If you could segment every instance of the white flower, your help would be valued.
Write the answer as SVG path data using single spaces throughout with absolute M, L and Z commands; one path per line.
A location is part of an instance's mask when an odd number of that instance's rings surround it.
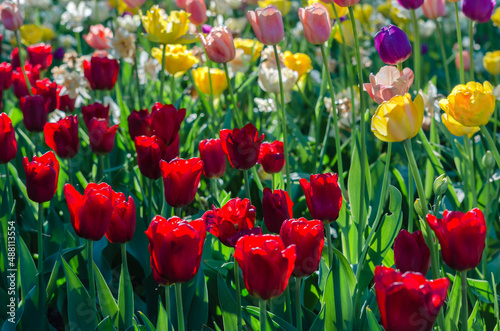
M 273 99 L 271 98 L 266 99 L 258 98 L 254 98 L 254 103 L 256 104 L 258 112 L 272 112 L 277 110 L 276 105 Z
M 140 26 L 140 19 L 139 15 L 133 15 L 135 16 L 128 15 L 124 15 L 126 16 L 117 17 L 117 22 L 119 27 L 126 30 L 130 32 L 136 32 L 138 27 Z
M 436 25 L 434 21 L 433 20 L 429 20 L 425 21 L 419 20 L 419 28 L 420 36 L 425 39 L 428 38 L 433 35 L 436 29 Z
M 109 106 L 110 112 L 111 117 L 113 124 L 119 124 L 120 122 L 121 111 L 119 106 L 114 101 L 111 96 L 105 96 L 103 100 L 103 104 L 105 107 Z
M 75 38 L 73 36 L 69 35 L 60 35 L 58 38 L 59 45 L 64 48 L 69 48 L 73 46 L 76 46 L 77 42 Z
M 49 123 L 53 123 L 57 122 L 61 119 L 65 118 L 67 115 L 66 113 L 57 109 L 56 110 L 48 114 L 48 121 Z
M 97 8 L 96 7 L 96 2 L 94 0 L 90 1 L 86 2 L 87 7 L 91 8 L 92 12 L 92 19 L 97 22 L 101 23 L 108 19 L 111 15 L 110 14 L 111 12 L 107 1 L 97 1 Z M 97 15 L 93 12 L 97 9 Z
M 24 6 L 31 7 L 35 7 L 39 8 L 46 9 L 52 4 L 52 1 L 50 0 L 21 0 L 20 2 L 21 6 L 26 5 Z
M 149 56 L 147 52 L 142 51 L 139 57 L 138 73 L 139 77 L 139 81 L 141 85 L 146 84 L 147 80 L 147 76 L 149 76 L 153 82 L 158 80 L 158 73 L 160 72 L 161 68 L 159 61 L 154 58 Z
M 79 32 L 83 31 L 83 23 L 92 13 L 92 9 L 86 6 L 85 2 L 81 2 L 77 5 L 71 0 L 66 7 L 66 11 L 62 15 L 61 20 L 61 24 L 65 25 L 67 29 L 69 29 L 75 32 Z
M 500 85 L 497 85 L 494 90 L 493 93 L 497 100 L 500 101 Z
M 265 63 L 263 63 L 260 68 L 259 73 L 258 83 L 261 88 L 265 91 L 269 93 L 273 93 L 277 94 L 280 93 L 280 89 L 278 69 L 275 67 Z M 282 67 L 281 69 L 283 84 L 283 90 L 285 94 L 289 94 L 298 80 L 298 73 L 286 67 Z M 286 96 L 285 102 L 289 102 L 289 96 Z
M 226 25 L 231 32 L 237 34 L 241 34 L 242 32 L 245 28 L 248 23 L 248 19 L 244 16 L 240 18 L 230 18 L 225 21 Z
M 133 63 L 135 59 L 136 52 L 136 48 L 135 44 L 136 38 L 135 34 L 131 33 L 124 29 L 120 28 L 115 31 L 115 35 L 113 39 L 111 39 L 111 45 L 113 53 L 115 57 L 123 59 L 129 63 Z
M 242 5 L 242 0 L 216 0 L 211 3 L 215 4 L 215 12 L 219 14 L 226 14 L 232 10 L 233 9 L 237 9 L 241 7 Z
M 59 67 L 54 67 L 51 72 L 52 72 L 54 79 L 57 84 L 63 86 L 59 94 L 61 96 L 65 95 L 69 95 L 70 98 L 75 99 L 80 96 L 85 98 L 90 99 L 90 96 L 87 91 L 88 82 L 86 78 L 80 73 L 75 71 L 68 71 L 64 65 Z

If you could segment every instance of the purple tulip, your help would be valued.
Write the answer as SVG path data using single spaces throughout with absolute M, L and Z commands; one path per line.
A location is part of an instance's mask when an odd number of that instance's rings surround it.
M 412 51 L 412 47 L 408 38 L 404 31 L 393 25 L 389 25 L 388 27 L 384 27 L 375 35 L 375 46 L 383 62 L 389 65 L 396 65 L 403 62 L 410 57 Z
M 462 10 L 465 16 L 471 20 L 476 21 L 482 23 L 488 22 L 491 18 L 496 2 L 495 0 L 463 0 L 462 6 Z
M 402 6 L 407 9 L 416 9 L 422 6 L 424 2 L 424 0 L 398 0 L 398 3 Z

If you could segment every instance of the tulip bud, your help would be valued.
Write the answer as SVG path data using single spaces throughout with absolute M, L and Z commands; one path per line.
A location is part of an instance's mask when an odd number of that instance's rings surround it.
M 389 25 L 388 27 L 384 27 L 375 35 L 375 46 L 383 62 L 390 65 L 396 65 L 403 62 L 410 57 L 412 51 L 412 47 L 406 33 L 398 27 L 394 25 Z
M 268 188 L 264 188 L 262 204 L 263 214 L 264 221 L 268 230 L 274 233 L 279 233 L 282 225 L 285 220 L 293 218 L 293 203 L 290 198 L 287 192 L 282 190 L 276 190 L 272 191 Z
M 321 220 L 326 223 L 330 223 L 337 220 L 342 204 L 343 196 L 338 181 L 338 175 L 336 174 L 326 173 L 328 174 L 311 174 L 309 182 L 304 178 L 299 181 L 305 195 L 308 208 L 312 217 Z
M 419 217 L 424 217 L 421 200 L 418 198 L 417 198 L 414 203 L 414 209 Z
M 350 7 L 355 5 L 359 3 L 361 1 L 359 0 L 333 0 L 335 3 L 336 4 L 341 7 Z
M 403 229 L 398 234 L 394 241 L 394 259 L 396 268 L 400 270 L 403 273 L 408 271 L 419 272 L 424 275 L 426 275 L 430 268 L 431 264 L 431 258 L 430 251 L 424 240 L 422 232 L 419 230 L 413 233 L 410 233 Z
M 264 134 L 259 137 L 257 129 L 250 123 L 240 129 L 236 128 L 233 130 L 226 129 L 220 131 L 220 136 L 222 147 L 232 167 L 239 170 L 247 170 L 253 167 L 257 163 L 261 144 L 264 138 Z
M 429 19 L 435 19 L 444 15 L 445 15 L 446 11 L 446 0 L 424 0 L 422 7 L 423 12 L 425 16 Z
M 476 21 L 481 23 L 485 23 L 489 21 L 492 15 L 496 4 L 496 0 L 463 0 L 462 5 L 462 11 L 466 17 L 471 20 Z
M 6 1 L 0 4 L 0 9 L 1 21 L 4 26 L 7 30 L 15 31 L 19 29 L 23 24 L 23 19 L 19 9 L 12 1 Z
M 74 115 L 75 116 L 69 116 L 61 119 L 55 123 L 45 123 L 44 130 L 45 142 L 50 148 L 54 150 L 59 157 L 65 159 L 69 159 L 73 157 L 78 153 L 80 144 L 79 142 L 78 127 L 78 116 Z
M 211 29 L 210 33 L 206 37 L 202 34 L 198 35 L 201 41 L 205 48 L 207 56 L 210 60 L 216 63 L 227 63 L 231 61 L 235 58 L 236 51 L 234 45 L 232 33 L 225 27 L 216 27 Z
M 265 172 L 272 174 L 281 172 L 285 162 L 285 158 L 284 151 L 283 142 L 277 141 L 272 142 L 274 143 L 265 142 L 261 144 L 259 155 L 258 163 L 261 164 Z
M 203 167 L 203 162 L 198 158 L 192 158 L 187 160 L 176 158 L 169 162 L 160 161 L 160 167 L 163 178 L 165 198 L 167 203 L 171 206 L 175 208 L 183 207 L 189 205 L 194 200 L 199 184 Z
M 424 0 L 398 0 L 398 3 L 406 9 L 413 9 L 413 10 L 418 8 L 421 7 L 424 2 Z
M 9 162 L 15 158 L 17 153 L 17 143 L 15 135 L 15 131 L 13 127 L 12 122 L 8 115 L 5 113 L 0 113 L 0 150 L 2 151 L 0 154 L 0 164 L 5 164 Z
M 314 3 L 314 4 L 305 8 L 299 8 L 298 14 L 304 30 L 304 35 L 308 42 L 317 45 L 322 44 L 329 40 L 332 31 L 330 19 L 328 11 L 322 4 L 318 3 Z
M 203 24 L 207 21 L 207 17 L 206 13 L 207 9 L 204 0 L 186 0 L 185 4 L 185 8 L 186 12 L 190 14 L 189 20 L 190 18 L 190 20 L 193 24 L 198 26 Z
M 495 161 L 492 152 L 488 150 L 483 157 L 482 160 L 483 167 L 487 168 L 488 169 L 493 169 L 495 165 Z
M 258 7 L 255 11 L 248 11 L 247 16 L 248 19 L 258 40 L 262 43 L 268 45 L 276 45 L 284 39 L 284 29 L 282 15 L 278 8 L 272 4 L 263 9 Z
M 221 144 L 220 139 L 208 139 L 199 142 L 200 159 L 203 161 L 203 174 L 208 178 L 218 178 L 222 177 L 225 171 L 226 165 L 225 155 Z
M 433 191 L 436 196 L 440 196 L 444 194 L 447 191 L 449 183 L 449 179 L 445 173 L 442 174 L 436 178 L 433 184 Z
M 57 188 L 59 169 L 59 163 L 53 152 L 48 152 L 39 157 L 34 156 L 31 163 L 26 156 L 22 159 L 26 177 L 26 188 L 29 199 L 36 202 L 41 203 L 52 200 Z

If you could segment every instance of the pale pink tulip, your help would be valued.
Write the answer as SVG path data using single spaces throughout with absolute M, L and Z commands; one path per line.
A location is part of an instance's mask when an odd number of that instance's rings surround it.
M 424 0 L 424 4 L 422 5 L 422 9 L 425 16 L 429 19 L 435 19 L 439 17 L 442 17 L 446 12 L 446 0 Z
M 469 52 L 465 50 L 463 50 L 463 56 L 464 70 L 467 71 L 470 69 L 470 59 Z M 460 69 L 460 56 L 458 52 L 455 59 L 455 65 L 457 69 Z
M 133 9 L 138 8 L 143 5 L 146 0 L 123 0 L 123 1 L 128 7 Z
M 4 1 L 0 6 L 1 20 L 6 29 L 13 31 L 18 30 L 23 24 L 23 19 L 20 12 L 18 7 L 10 1 Z
M 278 8 L 272 4 L 263 9 L 258 7 L 255 11 L 248 11 L 247 17 L 251 24 L 254 32 L 258 40 L 262 43 L 268 45 L 275 45 L 284 39 L 284 29 L 282 15 Z
M 328 11 L 325 6 L 319 3 L 314 3 L 314 4 L 305 8 L 299 8 L 298 14 L 299 18 L 302 23 L 305 37 L 307 41 L 313 44 L 319 45 L 325 43 L 330 37 L 332 29 L 329 15 Z
M 90 32 L 84 36 L 85 41 L 93 48 L 97 50 L 104 50 L 110 47 L 108 43 L 109 39 L 113 38 L 113 34 L 111 30 L 107 28 L 100 24 L 96 25 L 90 26 Z
M 181 9 L 184 9 L 186 4 L 186 0 L 175 0 L 176 6 Z
M 395 66 L 383 66 L 376 75 L 370 74 L 370 83 L 364 83 L 364 89 L 376 103 L 380 104 L 391 99 L 395 96 L 399 95 L 404 96 L 408 91 L 413 82 L 414 74 L 412 70 L 408 68 L 406 68 L 401 71 Z
M 207 21 L 207 17 L 206 13 L 207 9 L 204 0 L 186 0 L 185 5 L 185 10 L 190 14 L 191 14 L 189 18 L 190 20 L 193 24 L 198 26 L 203 24 Z
M 235 58 L 236 51 L 234 45 L 232 33 L 225 27 L 216 27 L 211 29 L 210 33 L 206 37 L 202 34 L 198 34 L 200 39 L 205 48 L 208 58 L 212 61 L 216 63 L 227 63 L 231 61 Z

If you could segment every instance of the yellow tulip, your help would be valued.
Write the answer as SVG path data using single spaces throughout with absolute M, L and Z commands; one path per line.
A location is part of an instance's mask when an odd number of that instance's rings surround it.
M 498 8 L 497 8 L 491 18 L 492 21 L 495 26 L 500 27 L 500 7 Z
M 483 59 L 483 64 L 485 69 L 492 75 L 500 75 L 500 51 L 497 51 L 493 52 L 487 52 Z
M 351 22 L 348 20 L 344 20 L 346 21 L 341 22 L 342 28 L 342 32 L 343 32 L 346 45 L 350 47 L 354 47 L 355 43 L 353 28 Z M 334 39 L 339 43 L 342 44 L 342 38 L 338 24 L 335 24 L 335 25 L 332 30 Z
M 335 8 L 339 18 L 340 18 L 347 15 L 348 13 L 348 7 L 341 7 L 339 6 L 334 3 L 329 4 L 320 0 L 308 0 L 308 5 L 310 6 L 315 3 L 320 3 L 326 7 L 329 13 L 331 19 L 335 19 L 336 18 L 335 13 L 333 9 L 333 5 Z
M 283 55 L 284 61 L 285 66 L 294 71 L 298 72 L 298 76 L 300 77 L 309 73 L 312 69 L 312 63 L 311 58 L 307 55 L 303 53 L 296 53 L 294 54 L 289 51 L 285 51 Z
M 283 16 L 287 15 L 291 8 L 291 1 L 287 0 L 259 0 L 258 2 L 258 6 L 262 8 L 264 8 L 270 5 L 274 5 L 275 6 L 279 9 Z
M 454 88 L 449 96 L 445 99 L 440 100 L 439 104 L 442 110 L 452 117 L 462 125 L 470 127 L 474 127 L 487 124 L 495 108 L 495 97 L 493 94 L 493 89 L 490 83 L 486 81 L 482 84 L 474 82 L 470 82 L 465 85 L 458 85 Z
M 158 7 L 158 5 L 154 5 L 151 9 L 147 11 L 146 15 L 141 15 L 142 22 L 145 30 L 146 30 L 148 39 L 161 44 L 186 44 L 196 42 L 198 39 L 193 35 L 188 35 L 189 23 L 189 14 L 184 11 L 171 11 L 169 16 L 167 16 L 164 10 Z
M 236 49 L 240 49 L 244 51 L 242 52 L 247 55 L 252 55 L 252 61 L 253 61 L 257 60 L 261 53 L 263 49 L 264 45 L 258 41 L 253 39 L 249 39 L 235 38 L 233 41 Z
M 418 95 L 413 102 L 411 96 L 408 92 L 405 96 L 396 96 L 389 100 L 382 103 L 377 109 L 372 119 L 371 130 L 378 139 L 387 142 L 400 142 L 414 137 L 419 131 L 423 123 L 424 111 L 424 105 L 422 96 Z
M 373 10 L 373 7 L 369 4 L 358 4 L 353 7 L 354 11 L 354 17 L 359 21 L 364 24 L 368 24 L 370 22 L 370 18 Z
M 165 69 L 170 75 L 174 75 L 179 76 L 183 74 L 194 65 L 198 63 L 199 61 L 187 48 L 185 45 L 166 45 L 165 56 Z M 162 50 L 165 45 L 161 45 L 161 48 L 152 48 L 152 56 L 158 60 L 161 66 L 162 60 Z
M 220 69 L 214 68 L 210 68 L 210 73 L 212 84 L 213 94 L 216 96 L 220 95 L 228 87 L 228 83 L 224 71 Z M 196 69 L 192 70 L 194 81 L 199 91 L 205 94 L 210 94 L 210 84 L 208 72 L 209 68 L 207 67 L 200 67 Z
M 42 29 L 37 25 L 33 24 L 26 24 L 20 27 L 21 39 L 24 44 L 28 45 L 32 45 L 38 43 L 43 39 L 44 33 Z
M 135 8 L 132 8 L 127 5 L 123 0 L 109 0 L 109 4 L 112 8 L 116 8 L 118 12 L 118 14 L 122 15 L 124 12 L 128 12 L 134 14 L 136 14 L 138 11 L 139 7 Z
M 478 127 L 468 127 L 464 126 L 458 122 L 452 117 L 445 113 L 444 115 L 443 113 L 441 118 L 443 123 L 450 132 L 451 133 L 456 136 L 462 136 L 467 135 L 470 139 L 474 134 L 480 130 L 480 128 Z
M 43 33 L 42 40 L 44 41 L 48 41 L 54 39 L 55 35 L 55 34 L 52 29 L 51 29 L 48 27 L 41 25 L 43 26 L 39 26 L 39 28 L 42 32 Z
M 377 11 L 382 14 L 385 18 L 390 18 L 390 12 L 392 7 L 392 1 L 390 0 L 388 0 L 381 4 L 377 7 Z
M 410 18 L 400 12 L 402 11 L 395 7 L 392 7 L 391 6 L 389 15 L 391 20 L 397 25 L 401 27 L 410 23 Z

